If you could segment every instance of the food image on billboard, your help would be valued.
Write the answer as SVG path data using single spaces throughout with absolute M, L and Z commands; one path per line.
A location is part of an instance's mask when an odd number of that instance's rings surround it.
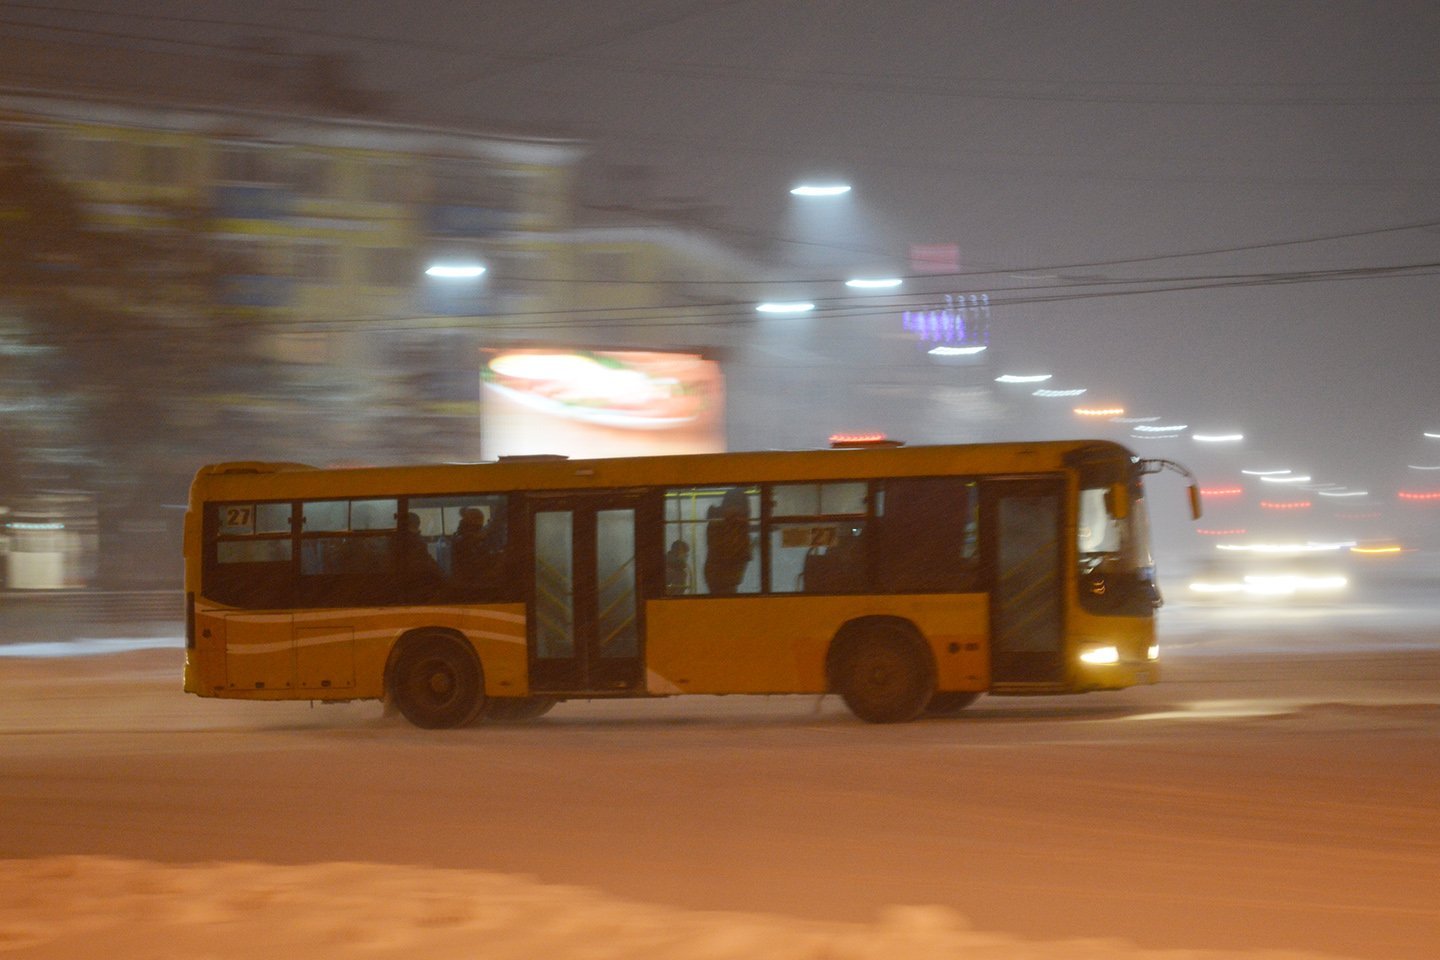
M 481 387 L 481 454 L 486 459 L 513 455 L 560 454 L 580 458 L 723 451 L 723 381 L 718 362 L 695 354 L 643 351 L 595 351 L 546 348 L 482 350 Z

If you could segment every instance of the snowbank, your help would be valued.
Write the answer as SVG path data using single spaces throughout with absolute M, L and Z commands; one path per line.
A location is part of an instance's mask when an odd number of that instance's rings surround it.
M 544 885 L 523 878 L 478 872 L 346 863 L 293 866 L 235 863 L 178 866 L 94 857 L 71 856 L 0 862 L 0 953 L 36 960 L 104 956 L 107 960 L 313 958 L 556 960 L 600 958 L 706 960 L 1134 960 L 1315 960 L 1316 954 L 1281 951 L 1232 952 L 1142 949 L 1117 939 L 1034 942 L 971 929 L 962 916 L 940 907 L 893 907 L 869 923 L 828 923 L 750 914 L 687 911 L 619 901 L 582 888 Z

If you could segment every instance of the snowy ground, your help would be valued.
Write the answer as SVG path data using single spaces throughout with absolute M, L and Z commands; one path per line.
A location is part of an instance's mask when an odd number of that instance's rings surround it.
M 1432 960 L 1440 933 L 1440 618 L 1424 599 L 1343 610 L 1166 608 L 1166 682 L 1151 688 L 1074 698 L 984 699 L 961 719 L 876 728 L 853 721 L 832 698 L 683 698 L 658 702 L 568 703 L 530 726 L 425 733 L 381 715 L 378 705 L 249 704 L 189 698 L 178 691 L 179 640 L 153 637 L 78 645 L 0 644 L 0 954 L 17 958 L 290 957 L 982 958 L 990 960 L 1274 960 L 1325 955 L 1363 960 Z

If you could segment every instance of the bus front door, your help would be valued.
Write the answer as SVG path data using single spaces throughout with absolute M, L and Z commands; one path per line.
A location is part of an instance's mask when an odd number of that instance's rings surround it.
M 984 483 L 985 540 L 989 550 L 990 589 L 991 689 L 1035 690 L 1048 687 L 1059 689 L 1066 679 L 1063 645 L 1064 632 L 1063 523 L 1064 485 L 1062 481 L 1009 480 Z
M 638 499 L 630 498 L 570 497 L 562 499 L 532 499 L 529 512 L 532 573 L 529 603 L 529 653 L 530 687 L 535 693 L 616 692 L 640 688 L 643 680 L 641 649 L 643 604 L 639 603 L 636 556 Z

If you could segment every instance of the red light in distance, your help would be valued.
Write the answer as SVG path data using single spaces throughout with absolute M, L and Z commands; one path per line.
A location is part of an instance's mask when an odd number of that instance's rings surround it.
M 1312 503 L 1308 501 L 1277 502 L 1271 501 L 1260 501 L 1260 507 L 1273 510 L 1293 510 L 1306 509 L 1311 507 Z
M 1203 497 L 1210 498 L 1221 498 L 1237 496 L 1241 495 L 1243 491 L 1241 487 L 1217 487 L 1213 488 L 1201 488 L 1201 493 Z

